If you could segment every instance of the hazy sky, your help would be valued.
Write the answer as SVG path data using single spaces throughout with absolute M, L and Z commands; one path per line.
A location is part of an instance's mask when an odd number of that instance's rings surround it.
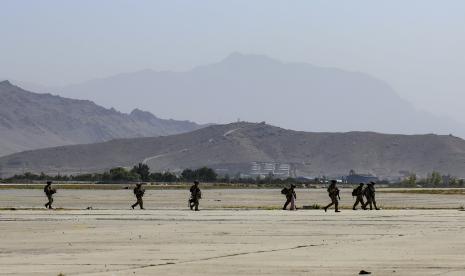
M 0 77 L 52 86 L 68 84 L 119 73 L 150 68 L 160 70 L 185 70 L 194 66 L 218 61 L 234 51 L 267 55 L 285 61 L 295 61 L 365 72 L 387 81 L 402 97 L 411 101 L 418 107 L 437 114 L 450 116 L 465 123 L 465 1 L 388 0 L 342 1 L 269 1 L 232 1 L 128 1 L 45 1 L 1 0 L 0 6 Z

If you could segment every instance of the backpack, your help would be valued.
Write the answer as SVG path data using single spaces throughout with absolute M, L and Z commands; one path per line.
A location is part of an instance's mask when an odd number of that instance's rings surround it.
M 357 196 L 358 194 L 358 188 L 354 188 L 356 189 L 353 189 L 352 194 L 352 196 Z
M 284 188 L 281 190 L 281 194 L 286 195 L 289 193 L 289 189 L 288 188 Z

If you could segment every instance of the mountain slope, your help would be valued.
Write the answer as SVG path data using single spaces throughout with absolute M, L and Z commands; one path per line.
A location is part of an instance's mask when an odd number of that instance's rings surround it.
M 72 144 L 93 143 L 119 138 L 154 136 L 175 134 L 195 130 L 201 126 L 191 122 L 159 119 L 150 113 L 136 109 L 130 114 L 124 114 L 112 109 L 106 109 L 90 101 L 69 99 L 47 94 L 38 94 L 26 91 L 3 80 L 0 84 L 0 131 L 1 135 L 0 146 L 0 156 L 24 150 Z
M 198 67 L 185 72 L 154 71 L 148 70 L 118 75 L 57 89 L 57 93 L 75 98 L 90 99 L 102 105 L 113 106 L 121 110 L 128 110 L 135 105 L 166 117 L 173 115 L 173 106 L 165 103 L 176 103 L 175 115 L 201 122 L 232 122 L 239 118 L 249 121 L 263 121 L 293 129 L 311 131 L 373 131 L 387 133 L 420 134 L 424 133 L 453 134 L 465 137 L 465 126 L 448 119 L 436 117 L 426 112 L 417 111 L 410 103 L 400 98 L 388 84 L 366 74 L 316 66 L 302 63 L 284 63 L 265 56 L 234 53 L 218 63 Z
M 121 139 L 98 144 L 67 146 L 20 153 L 0 158 L 0 171 L 5 175 L 26 171 L 57 173 L 95 172 L 118 166 L 131 166 L 139 162 L 145 162 L 155 171 L 167 170 L 176 171 L 185 168 L 195 168 L 207 165 L 227 174 L 247 173 L 250 169 L 252 162 L 276 162 L 289 164 L 297 175 L 310 176 L 326 175 L 330 176 L 345 175 L 352 169 L 362 173 L 371 173 L 383 178 L 393 178 L 402 176 L 409 172 L 414 172 L 420 175 L 426 175 L 434 170 L 465 178 L 465 140 L 451 136 L 427 135 L 391 135 L 368 132 L 328 133 L 315 133 L 287 130 L 262 123 L 234 123 L 232 124 L 211 126 L 188 133 L 162 137 L 148 138 Z

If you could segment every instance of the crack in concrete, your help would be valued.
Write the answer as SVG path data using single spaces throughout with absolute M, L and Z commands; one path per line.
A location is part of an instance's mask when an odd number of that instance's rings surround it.
M 276 252 L 284 251 L 293 250 L 312 247 L 324 246 L 328 244 L 310 244 L 308 245 L 301 245 L 292 247 L 275 249 L 265 250 L 260 250 L 247 252 L 243 252 L 224 255 L 209 257 L 199 259 L 174 262 L 168 262 L 157 264 L 150 264 L 121 269 L 109 270 L 97 272 L 92 272 L 88 274 L 98 273 L 121 272 L 131 270 L 136 270 L 148 268 L 153 267 L 158 267 L 172 265 L 185 264 L 206 261 L 220 259 L 233 257 L 249 255 L 254 254 L 258 254 Z M 82 273 L 74 274 L 75 275 L 83 275 Z M 70 274 L 68 275 L 74 275 Z

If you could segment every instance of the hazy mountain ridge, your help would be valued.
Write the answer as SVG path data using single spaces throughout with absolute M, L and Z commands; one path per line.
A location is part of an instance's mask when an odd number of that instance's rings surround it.
M 0 156 L 24 150 L 72 144 L 93 143 L 119 138 L 140 137 L 166 135 L 180 133 L 197 129 L 201 126 L 189 121 L 164 120 L 157 118 L 153 114 L 136 109 L 130 114 L 125 114 L 112 109 L 103 108 L 88 100 L 69 99 L 49 94 L 39 94 L 27 91 L 13 85 L 7 81 L 1 81 L 0 86 L 0 131 L 1 135 L 0 148 Z
M 393 178 L 402 176 L 409 172 L 414 172 L 422 176 L 434 171 L 465 178 L 465 141 L 459 138 L 447 135 L 402 135 L 382 134 L 371 132 L 328 133 L 313 133 L 288 130 L 260 123 L 234 123 L 225 125 L 215 125 L 187 133 L 163 137 L 122 139 L 96 144 L 68 146 L 24 152 L 0 158 L 0 172 L 5 175 L 25 171 L 56 173 L 98 172 L 117 166 L 131 166 L 139 162 L 145 162 L 155 171 L 171 170 L 172 171 L 203 166 L 209 166 L 231 174 L 250 167 L 252 162 L 280 162 L 290 164 L 298 175 L 311 176 L 325 175 L 330 176 L 345 175 L 352 169 L 364 173 L 371 173 L 383 178 L 388 177 Z
M 283 62 L 261 55 L 249 55 L 234 53 L 219 62 L 197 67 L 191 70 L 180 72 L 145 70 L 93 80 L 57 89 L 58 93 L 76 98 L 89 99 L 106 106 L 114 106 L 121 110 L 128 110 L 133 106 L 138 106 L 146 110 L 156 110 L 158 114 L 169 116 L 173 111 L 173 104 L 178 116 L 202 122 L 231 122 L 239 118 L 249 121 L 263 121 L 293 129 L 312 131 L 374 131 L 384 133 L 422 134 L 426 133 L 454 134 L 465 138 L 465 126 L 450 119 L 438 117 L 426 112 L 416 110 L 412 104 L 400 98 L 387 83 L 364 73 L 347 71 L 334 68 L 314 66 L 310 64 Z M 134 96 L 128 99 L 128 90 Z

